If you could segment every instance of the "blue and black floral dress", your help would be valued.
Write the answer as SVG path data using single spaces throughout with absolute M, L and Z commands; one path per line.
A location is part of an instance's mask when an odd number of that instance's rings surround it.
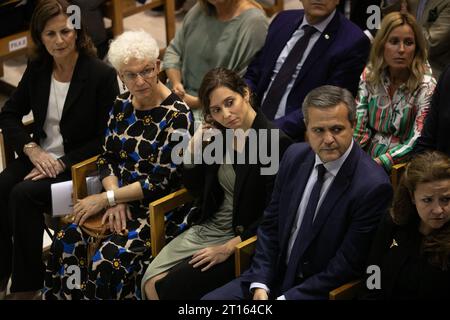
M 164 196 L 180 187 L 179 167 L 174 163 L 171 154 L 173 148 L 179 141 L 171 138 L 173 133 L 180 130 L 192 134 L 193 126 L 193 118 L 188 106 L 172 93 L 157 107 L 147 110 L 137 110 L 133 107 L 130 93 L 125 93 L 117 98 L 110 115 L 103 148 L 104 152 L 100 156 L 97 163 L 101 179 L 114 174 L 119 180 L 119 186 L 140 182 L 144 196 L 142 200 L 128 203 L 133 219 L 127 221 L 128 235 L 113 234 L 104 240 L 92 256 L 88 259 L 88 248 L 92 238 L 77 225 L 69 224 L 57 233 L 53 242 L 45 278 L 44 299 L 137 299 L 141 298 L 140 287 L 140 280 L 151 258 L 150 228 L 148 210 L 149 203 Z M 78 275 L 80 280 L 77 286 L 77 280 Z

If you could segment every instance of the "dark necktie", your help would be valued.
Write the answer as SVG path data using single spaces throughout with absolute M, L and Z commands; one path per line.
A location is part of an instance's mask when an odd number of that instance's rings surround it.
M 281 67 L 278 73 L 273 81 L 264 101 L 262 105 L 262 109 L 266 116 L 271 120 L 273 120 L 281 100 L 292 77 L 296 70 L 297 65 L 301 60 L 307 47 L 311 37 L 318 29 L 308 25 L 303 26 L 304 34 L 297 42 L 288 55 Z
M 306 241 L 312 231 L 313 221 L 320 195 L 324 180 L 324 176 L 327 170 L 322 163 L 316 166 L 318 171 L 317 180 L 312 189 L 302 222 L 291 251 L 286 272 L 284 279 L 282 288 L 283 292 L 287 290 L 292 286 L 297 275 L 298 264 L 300 257 L 298 253 L 299 249 L 304 241 Z

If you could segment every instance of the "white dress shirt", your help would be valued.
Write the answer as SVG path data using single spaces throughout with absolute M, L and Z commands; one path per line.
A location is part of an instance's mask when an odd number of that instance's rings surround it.
M 43 129 L 48 137 L 41 139 L 40 144 L 41 148 L 53 155 L 56 160 L 64 155 L 63 137 L 60 132 L 60 125 L 59 127 L 65 101 L 69 88 L 71 82 L 63 82 L 57 81 L 52 75 L 48 107 Z
M 287 86 L 284 94 L 281 100 L 274 118 L 277 119 L 285 116 L 286 110 L 287 99 L 299 74 L 300 70 L 313 47 L 324 31 L 336 13 L 335 9 L 326 19 L 319 23 L 310 26 L 315 27 L 317 31 L 312 35 L 301 60 L 298 64 L 290 82 Z M 304 16 L 302 23 L 293 34 L 281 52 L 276 62 L 274 69 L 272 73 L 271 80 L 263 96 L 261 103 L 261 105 L 263 104 L 267 94 L 270 89 L 272 84 L 288 55 L 297 42 L 304 34 L 303 26 L 310 25 Z

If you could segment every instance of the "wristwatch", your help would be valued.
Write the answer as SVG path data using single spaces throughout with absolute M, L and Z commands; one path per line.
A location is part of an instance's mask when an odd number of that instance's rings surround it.
M 24 153 L 26 149 L 29 149 L 34 148 L 38 146 L 35 142 L 31 142 L 26 144 L 23 146 L 23 148 Z

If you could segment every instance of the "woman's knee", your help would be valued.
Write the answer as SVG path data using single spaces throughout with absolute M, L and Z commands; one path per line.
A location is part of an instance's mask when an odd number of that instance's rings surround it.
M 144 287 L 146 298 L 148 300 L 159 300 L 159 296 L 156 287 L 156 283 L 164 278 L 167 274 L 167 272 L 160 274 L 153 277 L 149 279 L 145 282 L 143 287 Z

